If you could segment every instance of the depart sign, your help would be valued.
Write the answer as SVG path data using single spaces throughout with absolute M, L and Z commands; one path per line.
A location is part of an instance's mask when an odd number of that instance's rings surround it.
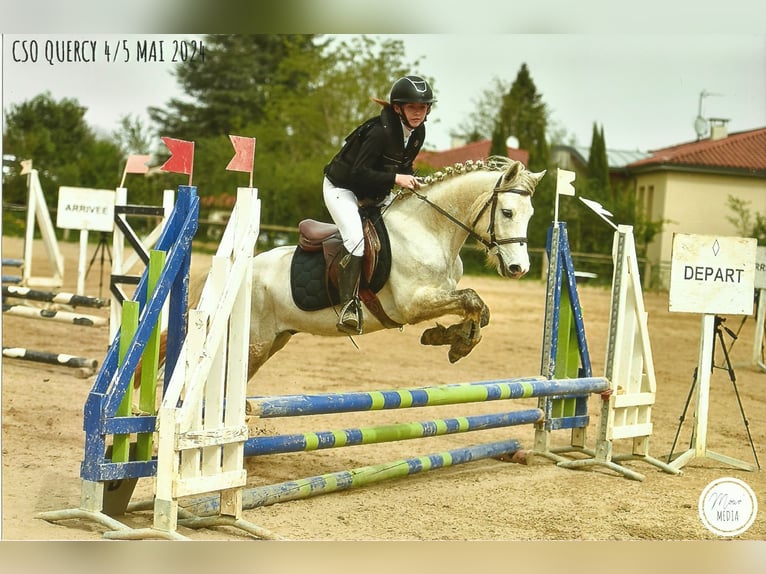
M 757 240 L 753 238 L 727 237 L 704 235 L 680 234 L 676 233 L 673 237 L 670 284 L 669 311 L 711 314 L 750 315 L 753 311 Z
M 61 186 L 59 191 L 56 226 L 61 229 L 73 229 L 108 232 L 112 232 L 114 227 L 114 213 L 115 191 L 109 190 Z

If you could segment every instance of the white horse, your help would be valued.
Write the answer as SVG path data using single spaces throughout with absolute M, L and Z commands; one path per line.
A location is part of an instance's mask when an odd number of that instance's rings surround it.
M 459 253 L 468 236 L 473 237 L 485 246 L 489 261 L 495 264 L 500 276 L 520 279 L 529 269 L 529 258 L 526 246 L 528 222 L 533 214 L 532 194 L 545 172 L 531 173 L 521 163 L 505 158 L 492 158 L 487 162 L 460 164 L 425 179 L 421 192 L 401 193 L 385 210 L 383 216 L 390 240 L 392 258 L 389 278 L 377 295 L 385 314 L 398 325 L 415 324 L 453 314 L 461 320 L 447 329 L 439 324 L 423 332 L 421 343 L 432 345 L 450 345 L 449 360 L 454 362 L 467 355 L 481 339 L 481 328 L 489 322 L 489 310 L 477 293 L 469 288 L 457 289 L 464 270 Z M 254 258 L 249 363 L 249 378 L 297 332 L 331 336 L 347 336 L 336 329 L 337 309 L 332 307 L 314 311 L 303 311 L 294 302 L 290 288 L 290 272 L 295 246 L 282 246 L 259 254 Z M 365 308 L 363 333 L 370 333 L 387 327 Z

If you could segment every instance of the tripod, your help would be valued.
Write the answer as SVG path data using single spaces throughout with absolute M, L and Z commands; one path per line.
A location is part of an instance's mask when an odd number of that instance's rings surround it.
M 87 277 L 98 255 L 100 254 L 99 286 L 99 290 L 98 294 L 99 298 L 102 296 L 103 278 L 103 274 L 105 259 L 107 256 L 111 266 L 112 262 L 112 257 L 111 252 L 107 238 L 107 232 L 100 232 L 99 241 L 92 257 L 89 263 L 85 276 Z
M 701 353 L 701 360 L 699 365 L 695 368 L 691 385 L 668 458 L 668 463 L 676 463 L 676 466 L 680 466 L 690 457 L 696 455 L 704 455 L 746 470 L 753 470 L 750 466 L 729 457 L 707 451 L 705 446 L 707 395 L 702 402 L 699 395 L 695 415 L 695 424 L 691 439 L 690 450 L 683 454 L 673 462 L 672 458 L 687 411 L 696 387 L 700 370 L 704 365 L 702 360 L 704 353 Z M 724 331 L 732 338 L 733 342 L 737 340 L 737 334 L 730 329 L 723 325 L 725 319 L 715 314 L 713 324 L 712 352 L 710 356 L 710 372 L 717 368 L 727 371 L 732 384 L 754 458 L 757 470 L 761 468 L 758 458 L 736 382 L 736 376 L 730 359 L 729 350 L 724 341 Z M 724 357 L 724 367 L 718 367 L 715 363 L 715 353 L 716 341 L 720 344 Z M 703 401 L 705 405 L 704 418 L 700 416 L 700 405 Z M 703 319 L 703 342 L 705 338 L 705 326 L 710 316 Z M 702 389 L 698 392 L 707 394 L 708 386 Z M 703 429 L 697 428 L 702 421 Z M 706 380 L 709 384 L 709 376 Z M 700 417 L 706 419 L 700 421 Z

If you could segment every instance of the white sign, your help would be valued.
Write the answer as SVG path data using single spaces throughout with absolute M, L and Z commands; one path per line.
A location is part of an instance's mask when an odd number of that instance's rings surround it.
M 56 226 L 60 229 L 73 229 L 112 232 L 114 227 L 114 212 L 115 192 L 111 190 L 96 189 L 61 186 L 59 190 Z
M 757 241 L 753 238 L 727 237 L 700 235 L 674 234 L 671 261 L 670 294 L 669 311 L 714 314 L 750 315 L 753 310 L 753 297 Z
M 756 252 L 755 286 L 756 289 L 766 289 L 766 246 L 758 246 Z

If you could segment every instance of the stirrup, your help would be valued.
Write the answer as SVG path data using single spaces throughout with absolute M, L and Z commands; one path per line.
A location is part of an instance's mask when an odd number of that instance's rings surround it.
M 358 298 L 353 298 L 344 304 L 340 311 L 338 323 L 336 325 L 338 331 L 351 335 L 361 335 L 363 331 L 363 317 L 361 305 Z

